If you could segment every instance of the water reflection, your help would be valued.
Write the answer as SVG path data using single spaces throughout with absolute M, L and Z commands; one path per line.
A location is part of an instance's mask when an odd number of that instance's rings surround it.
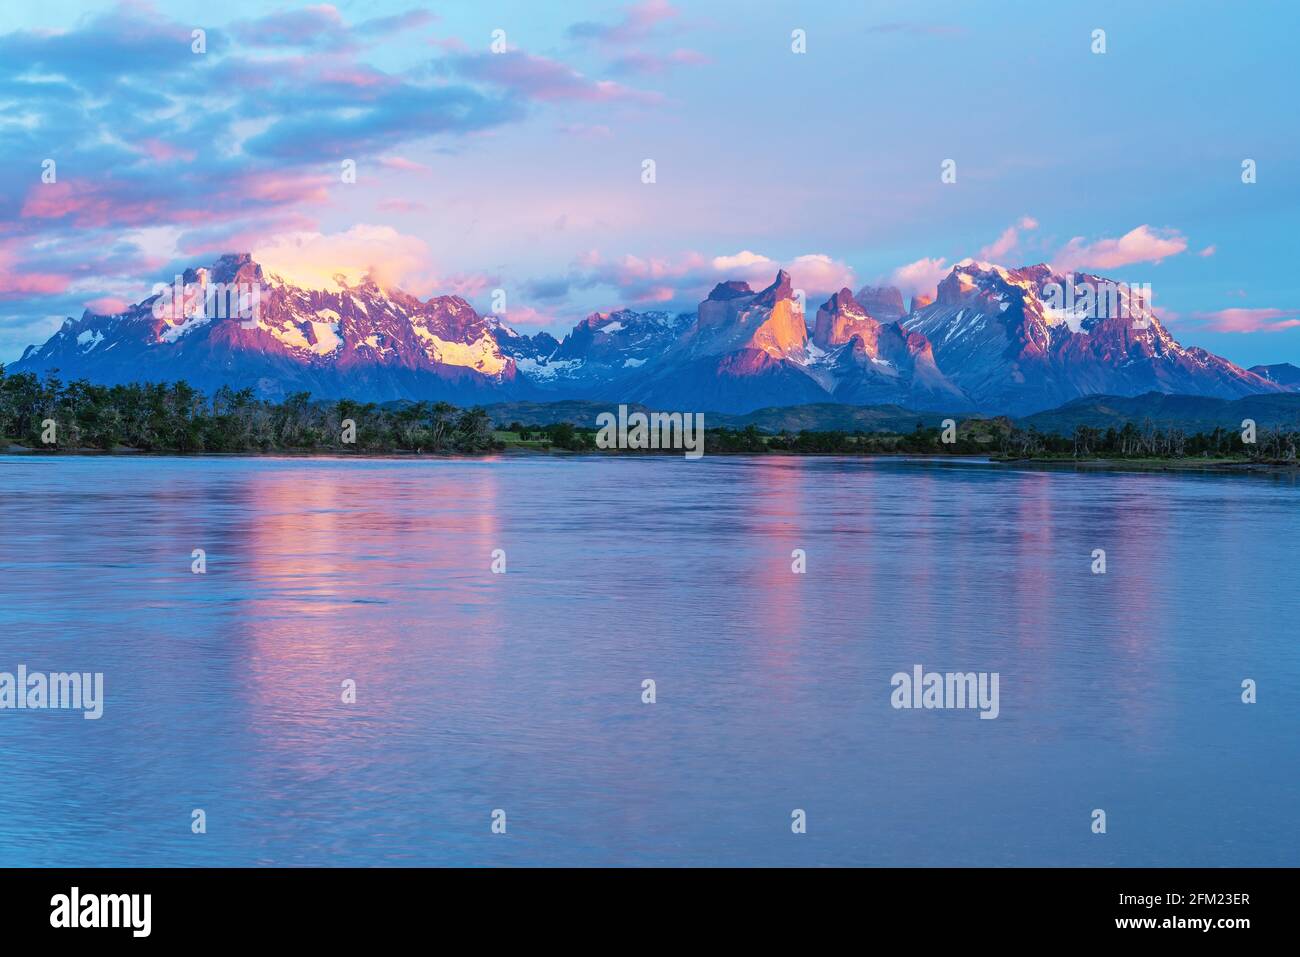
M 382 863 L 521 864 L 1293 863 L 1294 701 L 1251 709 L 1237 700 L 1242 675 L 1285 686 L 1300 676 L 1300 654 L 1293 640 L 1295 485 L 1267 479 L 1006 470 L 989 466 L 773 456 L 762 459 L 527 458 L 494 460 L 0 459 L 7 531 L 0 543 L 0 666 L 105 671 L 108 702 L 99 723 L 61 714 L 0 712 L 0 860 L 18 864 Z M 1002 673 L 1002 717 L 894 711 L 888 704 L 890 674 L 915 665 Z M 1136 829 L 1100 848 L 1075 818 L 1106 800 Z M 494 840 L 487 827 L 491 808 L 509 809 L 510 840 Z M 810 810 L 809 834 L 789 840 L 790 808 Z M 206 808 L 211 830 L 200 839 L 188 832 L 191 808 Z M 190 574 L 192 549 L 206 550 L 208 574 Z M 1091 575 L 1092 549 L 1106 549 L 1107 574 Z M 506 550 L 507 574 L 489 570 L 495 548 Z M 657 682 L 657 704 L 640 701 L 645 678 Z M 792 550 L 806 552 L 807 574 L 792 573 Z M 356 703 L 342 701 L 343 681 L 355 681 Z

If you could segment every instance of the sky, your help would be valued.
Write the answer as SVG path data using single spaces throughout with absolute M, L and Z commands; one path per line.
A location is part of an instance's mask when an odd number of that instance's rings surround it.
M 251 252 L 269 270 L 309 286 L 370 277 L 421 296 L 459 293 L 485 313 L 501 289 L 510 326 L 561 335 L 591 311 L 621 308 L 691 310 L 718 280 L 743 278 L 758 288 L 784 266 L 814 306 L 833 290 L 887 282 L 923 293 L 966 256 L 1011 266 L 1041 262 L 1151 286 L 1157 313 L 1181 342 L 1203 346 L 1242 365 L 1300 360 L 1300 299 L 1295 270 L 1300 199 L 1300 124 L 1295 123 L 1300 6 L 1292 2 L 901 2 L 686 0 L 413 3 L 378 0 L 311 5 L 242 0 L 105 4 L 48 0 L 0 6 L 0 364 L 86 309 L 110 313 L 147 297 L 153 284 L 228 252 Z M 1255 182 L 1243 182 L 1244 161 L 1253 160 Z

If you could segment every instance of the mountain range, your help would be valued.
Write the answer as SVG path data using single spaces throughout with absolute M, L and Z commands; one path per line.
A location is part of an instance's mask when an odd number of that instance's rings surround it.
M 42 345 L 29 347 L 9 371 L 46 373 L 107 384 L 184 379 L 209 393 L 224 384 L 271 399 L 306 390 L 318 398 L 445 400 L 456 404 L 577 400 L 637 403 L 654 408 L 744 414 L 761 408 L 815 404 L 895 405 L 917 410 L 1024 415 L 1092 395 L 1139 396 L 1156 391 L 1231 400 L 1253 395 L 1300 392 L 1300 369 L 1288 364 L 1242 368 L 1203 349 L 1179 345 L 1140 295 L 1126 291 L 1102 311 L 1075 305 L 1073 290 L 1112 282 L 1089 274 L 1060 275 L 1044 263 L 1015 269 L 965 259 L 939 282 L 934 296 L 916 296 L 908 306 L 893 287 L 842 288 L 818 306 L 811 322 L 784 269 L 760 291 L 739 280 L 719 283 L 693 313 L 621 310 L 590 314 L 559 341 L 549 333 L 521 334 L 499 316 L 480 314 L 459 295 L 421 299 L 368 280 L 327 290 L 299 288 L 264 270 L 248 253 L 187 270 L 182 279 L 200 294 L 159 310 L 156 294 L 113 316 L 87 312 L 67 321 Z M 256 284 L 261 294 L 256 319 L 214 318 L 201 293 L 233 283 Z M 1066 287 L 1068 307 L 1048 293 Z

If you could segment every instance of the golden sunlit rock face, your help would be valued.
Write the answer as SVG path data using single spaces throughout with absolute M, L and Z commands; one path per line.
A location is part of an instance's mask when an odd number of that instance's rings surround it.
M 751 340 L 753 347 L 762 350 L 775 357 L 785 357 L 803 351 L 807 343 L 807 332 L 803 314 L 792 299 L 780 299 L 772 307 L 769 318 L 758 327 Z
M 775 358 L 786 358 L 803 353 L 808 342 L 807 330 L 803 312 L 795 298 L 788 273 L 781 269 L 772 285 L 756 293 L 744 282 L 720 283 L 699 307 L 697 326 L 685 338 L 693 348 L 716 352 L 749 349 L 759 350 Z
M 833 296 L 818 309 L 814 331 L 813 342 L 821 348 L 826 349 L 846 344 L 855 336 L 859 337 L 871 354 L 875 354 L 880 325 L 855 299 L 849 289 L 845 288 Z

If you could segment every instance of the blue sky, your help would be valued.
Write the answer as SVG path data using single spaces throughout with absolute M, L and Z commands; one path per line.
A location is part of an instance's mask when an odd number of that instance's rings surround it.
M 1300 301 L 1294 271 L 1300 175 L 1295 121 L 1297 7 L 1284 3 L 695 2 L 337 3 L 330 7 L 257 2 L 89 4 L 50 0 L 0 9 L 0 361 L 8 361 L 89 305 L 101 312 L 144 297 L 153 283 L 228 251 L 249 251 L 292 278 L 365 273 L 423 295 L 458 291 L 486 312 L 493 288 L 507 290 L 507 320 L 522 329 L 562 332 L 595 308 L 691 308 L 719 278 L 764 282 L 784 265 L 814 301 L 839 286 L 890 281 L 921 292 L 964 256 L 1017 265 L 1045 260 L 1152 287 L 1158 312 L 1181 341 L 1204 346 L 1241 364 L 1300 360 Z M 190 51 L 193 28 L 207 30 L 207 53 Z M 1242 160 L 1257 162 L 1257 183 L 1241 183 Z M 940 163 L 956 160 L 957 182 L 941 183 Z M 57 161 L 57 182 L 41 183 L 43 160 Z M 1106 53 L 1091 53 L 1093 30 L 1106 30 Z M 356 183 L 341 180 L 342 160 L 356 160 Z M 807 53 L 791 52 L 794 29 L 805 30 Z M 506 53 L 492 53 L 493 30 L 505 31 Z M 655 160 L 655 183 L 642 183 L 643 160 Z

